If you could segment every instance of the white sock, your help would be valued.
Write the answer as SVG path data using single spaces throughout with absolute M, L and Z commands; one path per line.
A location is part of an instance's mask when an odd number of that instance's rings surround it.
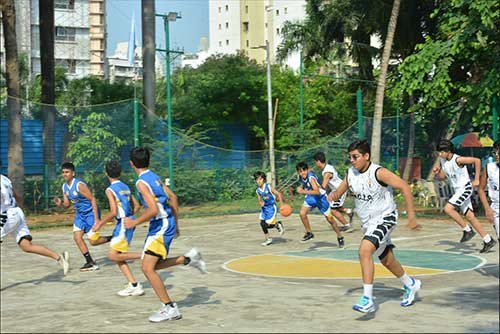
M 483 237 L 483 241 L 486 243 L 488 243 L 492 240 L 490 235 L 488 234 L 487 233 L 485 237 Z
M 401 281 L 402 281 L 405 286 L 409 287 L 413 286 L 414 282 L 411 277 L 410 277 L 405 273 L 404 272 L 403 276 L 399 277 Z
M 373 297 L 373 284 L 363 284 L 363 295 L 370 298 L 371 300 Z
M 471 227 L 468 225 L 467 224 L 465 228 L 462 229 L 466 232 L 470 232 L 471 231 Z

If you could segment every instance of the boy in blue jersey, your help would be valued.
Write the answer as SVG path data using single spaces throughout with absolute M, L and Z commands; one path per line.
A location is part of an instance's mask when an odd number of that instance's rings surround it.
M 302 242 L 306 242 L 314 238 L 309 221 L 308 216 L 307 216 L 310 210 L 317 207 L 331 225 L 332 229 L 336 232 L 339 248 L 344 248 L 345 246 L 344 238 L 335 222 L 331 213 L 330 203 L 327 198 L 325 190 L 321 187 L 318 179 L 314 172 L 310 171 L 306 162 L 301 162 L 296 165 L 296 170 L 299 175 L 299 180 L 300 184 L 297 189 L 297 193 L 305 195 L 304 201 L 300 211 L 300 218 L 305 228 L 306 232 L 301 241 Z
M 259 204 L 261 208 L 260 219 L 260 224 L 266 240 L 260 245 L 265 246 L 271 245 L 273 241 L 268 232 L 268 228 L 276 228 L 281 236 L 284 232 L 284 227 L 281 221 L 276 222 L 278 211 L 276 204 L 276 195 L 280 203 L 283 201 L 282 194 L 271 187 L 271 185 L 266 182 L 266 177 L 265 173 L 261 171 L 257 171 L 253 176 L 258 186 L 256 190 L 257 198 Z
M 71 162 L 66 162 L 61 167 L 63 177 L 65 181 L 62 187 L 63 195 L 62 201 L 59 197 L 54 197 L 54 203 L 58 206 L 62 206 L 67 209 L 73 204 L 76 210 L 73 227 L 73 233 L 74 241 L 87 262 L 80 268 L 80 271 L 94 271 L 99 269 L 96 263 L 91 256 L 82 235 L 86 234 L 91 245 L 99 245 L 110 241 L 112 236 L 102 237 L 98 233 L 91 230 L 94 225 L 99 219 L 99 212 L 96 201 L 92 193 L 86 184 L 75 176 L 75 167 Z
M 137 225 L 149 221 L 149 228 L 142 255 L 142 270 L 162 304 L 158 312 L 149 317 L 150 322 L 159 322 L 169 320 L 176 320 L 182 317 L 176 303 L 171 300 L 161 278 L 156 271 L 177 265 L 190 265 L 198 269 L 201 273 L 206 273 L 206 266 L 199 252 L 194 248 L 182 256 L 167 258 L 172 240 L 179 234 L 178 219 L 177 220 L 179 210 L 177 197 L 170 188 L 163 183 L 158 175 L 149 170 L 150 153 L 148 148 L 136 147 L 130 151 L 130 159 L 131 165 L 138 176 L 136 184 L 144 210 L 136 219 L 129 217 L 124 218 L 125 228 L 132 228 Z
M 141 284 L 136 281 L 126 261 L 133 260 L 141 258 L 141 253 L 137 252 L 127 252 L 133 237 L 135 228 L 126 229 L 123 223 L 124 217 L 132 217 L 139 210 L 139 204 L 131 192 L 129 187 L 119 179 L 121 175 L 121 167 L 118 161 L 113 160 L 106 163 L 106 174 L 110 182 L 110 185 L 105 192 L 109 202 L 109 212 L 93 226 L 92 231 L 97 232 L 107 222 L 116 218 L 117 223 L 112 235 L 108 257 L 112 261 L 116 263 L 126 278 L 128 283 L 123 290 L 118 291 L 118 295 L 123 296 L 134 296 L 143 295 L 144 291 Z

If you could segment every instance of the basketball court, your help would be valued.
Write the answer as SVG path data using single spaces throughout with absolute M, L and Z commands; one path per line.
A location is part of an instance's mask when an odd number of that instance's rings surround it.
M 376 313 L 365 315 L 351 309 L 363 292 L 357 250 L 361 237 L 358 220 L 354 220 L 355 231 L 345 234 L 346 250 L 338 249 L 335 234 L 320 215 L 310 215 L 315 239 L 305 244 L 299 242 L 304 232 L 297 213 L 283 220 L 287 232 L 281 237 L 271 231 L 275 243 L 266 247 L 259 245 L 264 240 L 256 214 L 186 219 L 180 220 L 181 236 L 173 242 L 172 255 L 182 254 L 193 246 L 198 247 L 206 260 L 210 274 L 202 276 L 195 268 L 178 267 L 160 272 L 172 298 L 177 302 L 183 316 L 182 320 L 157 324 L 149 323 L 147 318 L 160 307 L 160 303 L 141 271 L 139 260 L 131 264 L 132 271 L 145 288 L 145 296 L 121 298 L 116 293 L 126 283 L 117 266 L 106 259 L 108 245 L 97 246 L 90 249 L 102 270 L 82 273 L 78 269 L 84 261 L 72 239 L 71 227 L 33 231 L 34 241 L 50 247 L 57 251 L 69 250 L 71 257 L 71 270 L 65 278 L 56 263 L 48 259 L 21 252 L 11 237 L 4 241 L 1 248 L 1 332 L 306 332 L 499 332 L 499 273 L 498 244 L 491 253 L 479 254 L 481 241 L 478 235 L 465 244 L 460 244 L 461 230 L 449 219 L 420 218 L 422 231 L 411 231 L 405 228 L 403 218 L 393 235 L 396 255 L 407 271 L 421 279 L 423 286 L 415 305 L 403 309 L 399 304 L 402 294 L 402 283 L 391 275 L 376 261 L 374 293 L 379 308 Z M 131 249 L 141 250 L 147 227 L 138 226 Z M 104 234 L 112 231 L 112 225 L 107 225 Z M 487 229 L 491 234 L 494 230 L 488 224 Z

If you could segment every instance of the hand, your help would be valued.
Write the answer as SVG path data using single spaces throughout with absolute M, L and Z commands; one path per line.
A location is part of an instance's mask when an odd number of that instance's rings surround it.
M 300 194 L 306 194 L 305 190 L 304 189 L 299 187 L 298 189 L 297 187 L 297 192 Z
M 485 209 L 485 214 L 489 222 L 489 223 L 494 224 L 494 212 L 492 208 L 490 207 Z
M 441 168 L 438 166 L 437 166 L 432 169 L 433 173 L 438 174 L 440 172 Z
M 176 232 L 175 238 L 178 238 L 180 235 L 180 231 L 177 227 Z
M 136 220 L 134 219 L 128 218 L 130 217 L 125 217 L 123 221 L 123 223 L 126 229 L 127 228 L 134 228 L 132 227 L 136 226 Z
M 100 228 L 103 224 L 103 222 L 99 220 L 98 219 L 91 229 L 92 232 L 96 232 L 100 230 Z
M 334 191 L 330 193 L 328 197 L 329 201 L 337 201 L 340 197 L 340 195 L 339 197 L 336 191 Z
M 472 181 L 472 186 L 474 187 L 478 187 L 479 185 L 479 180 L 478 179 L 474 179 L 474 181 Z
M 408 215 L 408 221 L 406 225 L 406 227 L 407 227 L 412 230 L 420 230 L 422 227 L 422 225 L 418 224 L 414 215 Z
M 53 202 L 54 202 L 56 206 L 61 206 L 62 202 L 62 200 L 58 197 L 54 197 Z

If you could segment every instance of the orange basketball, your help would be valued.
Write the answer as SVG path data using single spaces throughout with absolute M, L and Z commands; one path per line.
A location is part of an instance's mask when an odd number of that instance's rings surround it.
M 291 215 L 293 210 L 292 211 L 292 207 L 288 204 L 284 203 L 280 205 L 280 214 L 285 217 L 287 217 Z

